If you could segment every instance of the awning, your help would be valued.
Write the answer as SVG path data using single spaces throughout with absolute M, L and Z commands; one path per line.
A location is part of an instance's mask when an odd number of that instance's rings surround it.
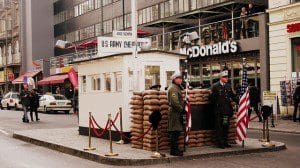
M 24 75 L 25 76 L 30 77 L 34 77 L 35 76 L 42 71 L 39 70 L 37 71 L 30 71 L 23 74 L 14 80 L 13 79 L 12 84 L 23 84 Z
M 64 83 L 66 81 L 64 80 L 68 78 L 68 74 L 64 74 L 62 75 L 57 75 L 48 77 L 42 80 L 38 81 L 38 85 L 41 85 L 54 84 Z

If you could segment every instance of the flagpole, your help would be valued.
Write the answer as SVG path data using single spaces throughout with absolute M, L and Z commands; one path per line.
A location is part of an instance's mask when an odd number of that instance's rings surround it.
M 243 70 L 243 74 L 245 69 L 246 63 L 246 58 L 242 58 L 242 60 L 243 64 L 242 62 Z M 242 148 L 246 147 L 245 146 L 245 141 L 243 138 L 242 143 Z M 247 117 L 248 115 L 248 110 L 247 112 Z

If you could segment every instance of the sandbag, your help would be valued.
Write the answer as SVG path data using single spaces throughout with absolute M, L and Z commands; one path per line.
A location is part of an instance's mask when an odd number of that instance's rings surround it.
M 133 114 L 142 115 L 143 113 L 143 109 L 142 108 L 140 109 L 133 109 L 131 110 L 131 114 Z
M 155 90 L 147 90 L 143 92 L 144 97 L 146 95 L 158 95 L 159 93 L 159 91 Z
M 161 112 L 163 110 L 168 110 L 169 109 L 169 105 L 167 104 L 161 104 L 160 108 Z
M 141 100 L 132 100 L 128 103 L 131 105 L 143 105 L 143 101 Z
M 132 105 L 131 104 L 130 109 L 143 109 L 143 105 Z
M 143 97 L 142 96 L 134 95 L 130 98 L 133 100 L 143 100 Z
M 159 105 L 160 104 L 160 100 L 158 99 L 147 99 L 145 100 L 144 101 L 144 105 Z
M 169 105 L 169 103 L 167 99 L 160 99 L 159 102 L 161 105 Z
M 131 117 L 130 115 L 131 119 L 136 120 L 142 120 L 143 118 L 143 116 L 141 115 L 131 115 Z
M 145 105 L 144 108 L 144 110 L 152 110 L 150 111 L 160 110 L 160 106 L 154 105 Z
M 168 99 L 167 95 L 159 95 L 159 99 L 166 99 L 167 100 Z

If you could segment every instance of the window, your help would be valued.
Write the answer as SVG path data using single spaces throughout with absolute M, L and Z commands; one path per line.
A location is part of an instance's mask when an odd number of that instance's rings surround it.
M 111 1 L 113 0 L 103 0 L 103 6 L 107 5 L 113 2 Z
M 101 90 L 101 81 L 100 76 L 92 76 L 91 79 L 91 90 L 96 91 L 97 90 Z
M 291 40 L 292 44 L 292 72 L 300 72 L 300 38 L 295 38 Z
M 97 9 L 101 7 L 101 0 L 95 0 L 95 9 Z
M 81 85 L 82 83 L 81 90 L 82 92 L 86 92 L 86 76 L 82 76 L 81 79 Z
M 127 28 L 131 27 L 131 14 L 126 14 L 125 17 L 125 28 Z
M 114 26 L 114 30 L 122 30 L 123 28 L 123 16 L 118 17 L 113 19 Z
M 115 75 L 116 79 L 116 90 L 117 92 L 121 92 L 122 90 L 122 74 L 120 73 L 118 73 Z
M 103 33 L 106 34 L 107 34 L 112 32 L 112 20 L 106 20 L 108 21 L 104 21 L 103 24 Z
M 110 92 L 111 90 L 111 78 L 110 74 L 105 74 L 105 91 Z
M 160 84 L 160 66 L 146 66 L 145 69 L 145 89 L 149 89 L 151 86 Z
M 101 23 L 99 23 L 95 25 L 95 36 L 99 36 L 102 35 L 102 30 Z
M 171 77 L 175 72 L 173 71 L 166 71 L 166 75 L 167 79 L 166 78 L 167 81 L 166 82 L 168 87 L 172 82 Z
M 79 9 L 78 5 L 76 6 L 74 6 L 74 15 L 75 17 L 79 16 Z

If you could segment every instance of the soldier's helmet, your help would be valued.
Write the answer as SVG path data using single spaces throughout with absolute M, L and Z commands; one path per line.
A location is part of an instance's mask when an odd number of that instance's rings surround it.
M 176 73 L 172 75 L 171 78 L 172 81 L 177 78 L 182 78 L 182 75 L 180 73 Z

